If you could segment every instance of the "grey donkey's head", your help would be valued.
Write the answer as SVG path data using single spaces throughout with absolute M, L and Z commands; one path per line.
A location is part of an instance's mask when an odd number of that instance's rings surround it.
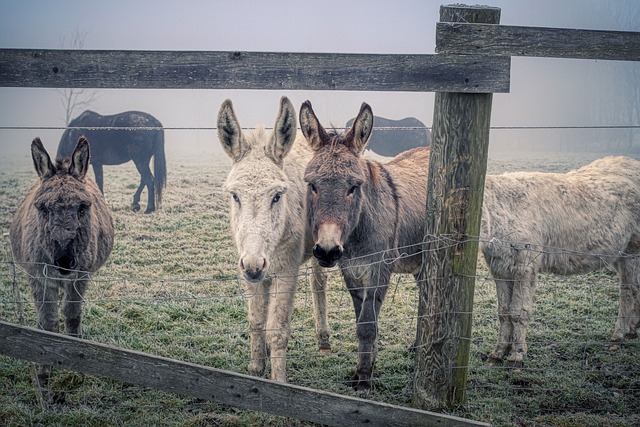
M 342 134 L 329 133 L 322 127 L 313 110 L 310 102 L 306 101 L 301 107 L 300 116 L 301 130 L 314 152 L 313 156 L 307 166 L 304 179 L 308 184 L 308 205 L 309 219 L 315 244 L 312 251 L 322 267 L 333 267 L 342 256 L 344 251 L 344 244 L 357 224 L 362 207 L 362 184 L 366 181 L 368 174 L 366 162 L 360 160 L 373 128 L 373 114 L 370 106 L 364 102 L 351 128 Z
M 35 169 L 40 179 L 39 185 L 35 192 L 33 202 L 37 212 L 37 227 L 39 246 L 45 261 L 54 266 L 60 275 L 65 276 L 78 267 L 78 254 L 84 253 L 89 244 L 92 206 L 92 192 L 96 192 L 97 186 L 88 187 L 85 178 L 90 158 L 89 143 L 84 137 L 80 137 L 73 152 L 69 158 L 58 158 L 55 165 L 38 137 L 32 142 L 31 151 Z

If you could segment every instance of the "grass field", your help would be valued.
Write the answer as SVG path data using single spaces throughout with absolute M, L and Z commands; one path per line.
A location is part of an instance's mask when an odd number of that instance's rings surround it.
M 88 291 L 83 324 L 84 338 L 222 369 L 245 372 L 249 355 L 244 286 L 237 277 L 235 252 L 228 225 L 228 196 L 220 189 L 231 164 L 214 147 L 216 140 L 211 136 L 211 144 L 194 145 L 190 150 L 167 147 L 169 173 L 163 208 L 150 216 L 129 211 L 138 176 L 133 164 L 105 168 L 105 195 L 116 219 L 116 242 L 111 257 Z M 536 296 L 537 304 L 529 335 L 529 352 L 526 369 L 518 373 L 501 366 L 487 366 L 483 361 L 497 337 L 497 311 L 495 290 L 484 265 L 480 263 L 475 295 L 472 352 L 469 369 L 467 404 L 448 413 L 501 426 L 580 426 L 584 425 L 623 426 L 640 425 L 640 339 L 613 353 L 605 349 L 617 315 L 617 276 L 607 271 L 572 277 L 542 276 Z M 47 426 L 161 425 L 182 426 L 309 425 L 299 421 L 232 408 L 54 368 L 51 384 L 59 403 L 45 410 L 40 406 L 30 363 L 0 356 L 0 426 L 42 425 Z M 316 350 L 310 290 L 305 270 L 300 277 L 288 356 L 288 375 L 291 383 L 354 396 L 354 392 L 344 383 L 356 365 L 356 343 L 352 303 L 336 270 L 330 273 L 329 316 L 333 353 L 321 356 Z M 380 348 L 375 374 L 375 400 L 407 406 L 410 400 L 413 359 L 408 349 L 415 338 L 417 304 L 415 284 L 407 276 L 394 276 L 380 318 Z M 18 323 L 21 314 L 12 291 L 8 229 L 14 210 L 35 177 L 27 149 L 22 157 L 0 160 L 0 319 Z M 505 170 L 547 170 L 564 171 L 592 160 L 573 155 L 563 158 L 491 158 L 489 169 L 493 174 Z M 34 325 L 34 307 L 29 301 L 22 306 L 25 324 Z M 21 276 L 21 299 L 29 300 L 29 292 Z

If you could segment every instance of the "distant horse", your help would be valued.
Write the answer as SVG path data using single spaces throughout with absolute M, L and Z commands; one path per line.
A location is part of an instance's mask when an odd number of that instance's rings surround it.
M 367 144 L 367 149 L 381 156 L 388 157 L 392 157 L 410 149 L 418 147 L 425 147 L 430 145 L 430 132 L 421 121 L 413 117 L 396 120 L 375 116 L 374 119 L 376 125 Z M 346 125 L 347 129 L 351 127 L 355 119 L 350 119 Z
M 91 163 L 94 170 L 95 180 L 101 192 L 103 192 L 103 165 L 115 165 L 125 163 L 132 160 L 141 176 L 140 184 L 134 195 L 132 207 L 134 211 L 140 210 L 140 197 L 145 185 L 149 196 L 145 213 L 150 213 L 161 205 L 163 189 L 166 185 L 166 164 L 164 148 L 164 131 L 160 122 L 149 114 L 136 111 L 130 111 L 108 116 L 103 116 L 88 110 L 70 122 L 60 141 L 56 157 L 68 157 L 75 147 L 75 143 L 80 135 L 86 136 L 91 146 Z M 154 160 L 154 173 L 151 172 L 150 163 L 152 156 Z
M 247 283 L 248 311 L 251 341 L 251 360 L 247 369 L 252 376 L 263 376 L 265 369 L 265 360 L 269 351 L 271 362 L 271 379 L 286 382 L 286 355 L 297 280 L 300 265 L 311 257 L 312 242 L 306 219 L 306 186 L 303 180 L 303 173 L 311 154 L 301 135 L 297 137 L 296 113 L 288 98 L 282 97 L 273 132 L 268 133 L 262 126 L 247 134 L 242 132 L 230 99 L 223 102 L 218 117 L 218 135 L 222 147 L 232 160 L 232 167 L 224 186 L 230 194 L 231 210 L 231 225 L 239 256 L 238 266 Z M 330 351 L 325 289 L 326 276 L 315 261 L 313 265 L 312 291 L 318 343 L 322 352 Z
M 90 274 L 97 271 L 106 261 L 113 247 L 114 235 L 113 219 L 101 193 L 95 183 L 85 176 L 89 166 L 90 151 L 87 139 L 80 138 L 70 157 L 58 159 L 54 165 L 39 138 L 35 138 L 31 145 L 32 158 L 39 180 L 29 191 L 17 210 L 10 227 L 10 239 L 14 258 L 26 271 L 37 310 L 37 328 L 58 333 L 58 292 L 62 290 L 66 334 L 77 337 L 81 336 L 81 321 L 83 296 L 90 281 Z M 40 385 L 45 387 L 52 367 L 45 365 L 39 368 L 38 377 Z
M 607 157 L 565 174 L 520 172 L 486 177 L 482 216 L 480 248 L 496 283 L 498 299 L 499 335 L 497 345 L 487 360 L 492 364 L 500 362 L 509 354 L 508 361 L 516 368 L 521 368 L 527 352 L 526 331 L 534 309 L 534 295 L 538 272 L 547 272 L 561 275 L 580 274 L 611 266 L 617 271 L 621 283 L 618 318 L 612 335 L 610 348 L 615 349 L 626 339 L 637 337 L 637 330 L 640 325 L 640 162 L 624 157 Z
M 313 253 L 323 268 L 339 265 L 353 302 L 357 324 L 356 331 L 358 342 L 358 362 L 352 384 L 357 390 L 366 391 L 372 387 L 372 376 L 377 350 L 377 321 L 392 273 L 412 273 L 416 279 L 421 263 L 421 243 L 423 239 L 426 207 L 426 190 L 430 149 L 421 147 L 407 151 L 385 164 L 363 158 L 362 155 L 372 130 L 374 117 L 370 106 L 364 102 L 351 128 L 341 135 L 327 132 L 318 121 L 310 102 L 306 101 L 300 109 L 300 122 L 302 131 L 314 153 L 306 168 L 304 179 L 308 184 L 309 219 L 314 241 Z

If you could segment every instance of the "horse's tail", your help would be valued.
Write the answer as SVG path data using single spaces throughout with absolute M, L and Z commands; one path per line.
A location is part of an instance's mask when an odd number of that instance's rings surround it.
M 160 129 L 156 135 L 154 143 L 154 178 L 155 200 L 155 204 L 158 209 L 162 203 L 163 190 L 166 185 L 166 176 L 167 172 L 166 167 L 166 162 L 164 146 L 164 130 Z

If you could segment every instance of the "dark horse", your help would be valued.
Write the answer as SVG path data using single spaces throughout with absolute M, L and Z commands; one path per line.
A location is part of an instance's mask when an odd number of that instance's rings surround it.
M 136 111 L 130 111 L 108 116 L 103 116 L 88 110 L 70 122 L 60 141 L 56 157 L 69 157 L 73 151 L 80 135 L 84 135 L 90 141 L 91 157 L 96 182 L 101 192 L 103 192 L 103 165 L 115 165 L 125 163 L 132 160 L 141 176 L 140 184 L 133 197 L 132 209 L 137 212 L 140 208 L 140 196 L 146 185 L 148 193 L 148 203 L 145 213 L 151 213 L 161 204 L 163 188 L 166 184 L 166 163 L 164 149 L 164 131 L 160 122 L 149 114 Z M 151 157 L 155 158 L 153 175 L 150 168 Z

